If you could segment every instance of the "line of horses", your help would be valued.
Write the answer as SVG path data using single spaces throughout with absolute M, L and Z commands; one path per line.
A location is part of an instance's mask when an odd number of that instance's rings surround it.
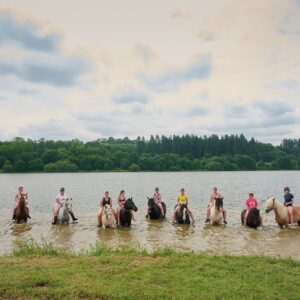
M 289 223 L 289 216 L 287 207 L 281 202 L 274 197 L 272 197 L 266 200 L 266 213 L 267 213 L 274 209 L 275 215 L 275 220 L 278 224 L 280 228 L 288 227 Z M 120 212 L 120 222 L 122 226 L 131 226 L 132 216 L 131 211 L 137 211 L 138 209 L 132 198 L 128 198 Z M 160 209 L 153 198 L 148 198 L 148 206 L 149 208 L 147 216 L 148 219 L 162 219 L 166 214 L 166 206 L 164 202 L 162 202 L 164 212 L 163 216 Z M 72 210 L 72 198 L 68 198 L 64 203 L 59 212 L 58 219 L 58 223 L 63 224 L 69 224 L 70 220 L 69 210 Z M 102 228 L 115 227 L 115 218 L 111 208 L 109 205 L 105 205 L 102 216 Z M 222 212 L 220 204 L 220 201 L 216 201 L 210 210 L 210 223 L 214 225 L 220 224 L 222 219 Z M 22 221 L 26 223 L 28 218 L 25 203 L 25 196 L 21 196 L 18 207 L 15 212 L 16 222 L 19 223 Z M 179 210 L 176 211 L 175 215 L 175 219 L 178 224 L 190 224 L 190 217 L 186 205 L 181 205 Z M 246 225 L 255 229 L 260 226 L 260 212 L 257 208 L 253 208 L 248 215 Z M 300 206 L 295 206 L 293 209 L 293 217 L 294 223 L 297 223 L 300 227 Z M 247 210 L 243 210 L 241 214 L 241 222 L 244 223 L 244 216 Z

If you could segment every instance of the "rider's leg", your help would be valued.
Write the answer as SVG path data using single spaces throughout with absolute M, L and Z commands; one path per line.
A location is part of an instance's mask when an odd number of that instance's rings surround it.
M 72 210 L 69 210 L 69 214 L 71 215 L 73 221 L 75 221 L 79 219 L 77 218 L 76 218 Z
M 102 216 L 103 208 L 104 207 L 100 206 L 97 217 L 98 217 L 98 225 L 101 225 L 102 221 Z
M 61 208 L 61 205 L 60 205 L 56 203 L 54 210 L 53 209 L 54 221 L 52 222 L 53 226 L 55 224 L 57 224 L 58 218 L 59 209 Z
M 131 210 L 130 209 L 131 216 L 133 221 L 136 221 L 134 214 L 135 213 Z
M 286 207 L 288 208 L 289 218 L 290 224 L 293 224 L 293 207 L 291 206 Z
M 192 222 L 195 223 L 194 217 L 192 212 L 190 208 L 187 207 L 188 212 L 192 219 Z
M 205 222 L 208 223 L 210 220 L 210 210 L 212 206 L 212 204 L 210 204 L 207 209 L 207 217 Z
M 178 209 L 180 209 L 180 207 L 177 203 L 174 208 L 174 210 L 172 218 L 172 222 L 176 221 L 175 220 L 175 215 Z
M 244 216 L 244 220 L 242 221 L 244 221 L 244 225 L 246 225 L 247 221 L 248 213 L 249 215 L 249 210 L 247 209 Z
M 147 208 L 147 212 L 145 217 L 148 218 L 149 218 L 149 207 L 150 209 L 149 205 Z
M 226 225 L 227 224 L 226 217 L 226 210 L 223 206 L 221 209 L 222 209 L 223 221 Z
M 120 212 L 121 208 L 122 207 L 118 206 L 117 211 L 117 226 L 118 226 L 122 225 L 120 223 Z
M 29 207 L 26 205 L 25 209 L 26 208 L 27 217 L 31 219 L 31 218 L 29 214 Z
M 164 218 L 165 215 L 163 207 L 161 202 L 160 202 L 156 205 L 158 205 L 161 211 L 161 214 Z

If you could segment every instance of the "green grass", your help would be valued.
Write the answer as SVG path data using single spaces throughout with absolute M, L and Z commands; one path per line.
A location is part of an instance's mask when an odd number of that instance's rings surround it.
M 125 248 L 119 248 L 113 249 L 105 247 L 99 243 L 93 245 L 89 251 L 76 254 L 55 249 L 52 245 L 46 242 L 38 244 L 33 241 L 28 244 L 20 246 L 10 255 L 0 258 L 0 299 L 300 299 L 300 262 L 290 259 L 282 259 L 258 256 L 247 256 L 241 257 L 224 255 L 220 256 L 187 252 L 180 252 L 167 248 L 150 253 L 143 249 Z

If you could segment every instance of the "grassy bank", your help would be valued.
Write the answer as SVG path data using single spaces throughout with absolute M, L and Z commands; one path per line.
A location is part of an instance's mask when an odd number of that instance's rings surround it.
M 150 254 L 146 252 L 133 249 L 109 249 L 98 244 L 91 248 L 89 252 L 78 254 L 69 253 L 57 250 L 48 244 L 40 245 L 32 243 L 22 247 L 9 256 L 0 258 L 0 299 L 32 299 L 36 298 L 49 299 L 78 299 L 82 298 L 95 299 L 300 299 L 300 261 L 262 257 L 253 257 L 215 256 L 203 254 L 176 252 L 170 249 L 164 249 Z

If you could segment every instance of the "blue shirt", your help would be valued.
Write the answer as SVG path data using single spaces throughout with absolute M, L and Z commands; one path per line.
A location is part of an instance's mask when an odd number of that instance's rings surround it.
M 291 202 L 294 197 L 293 194 L 289 193 L 288 193 L 284 195 L 284 202 L 285 204 L 289 202 Z

